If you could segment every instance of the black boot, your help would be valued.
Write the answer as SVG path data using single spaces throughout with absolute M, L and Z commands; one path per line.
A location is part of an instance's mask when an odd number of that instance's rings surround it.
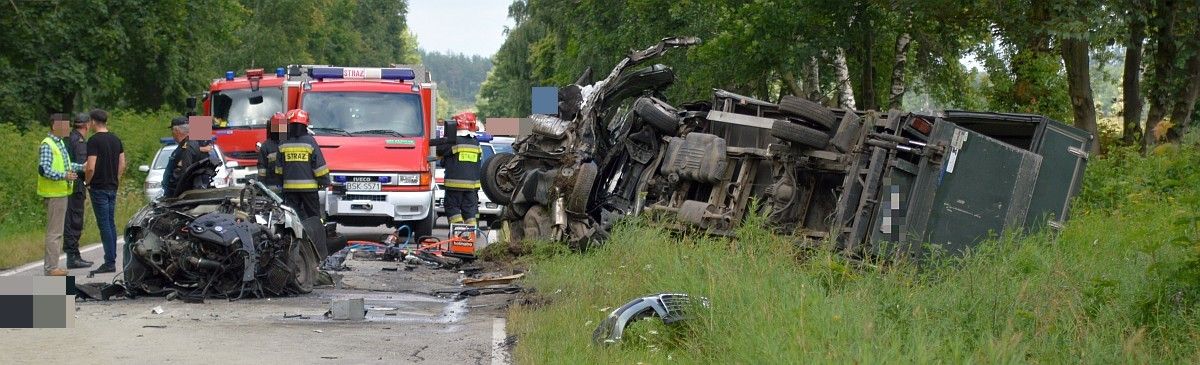
M 68 254 L 67 263 L 67 267 L 70 269 L 89 268 L 95 263 L 82 259 L 81 255 L 75 254 Z

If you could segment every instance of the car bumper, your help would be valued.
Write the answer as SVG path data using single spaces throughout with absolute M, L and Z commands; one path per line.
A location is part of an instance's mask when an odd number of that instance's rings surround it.
M 488 201 L 485 195 L 481 192 L 479 192 L 478 214 L 481 216 L 500 216 L 503 207 L 495 203 Z M 445 214 L 444 201 L 444 194 L 445 190 L 438 190 L 435 196 L 434 205 L 434 211 L 439 214 Z
M 323 191 L 319 193 L 327 215 L 331 217 L 345 216 L 350 217 L 389 217 L 395 221 L 411 221 L 425 219 L 432 211 L 433 191 L 415 192 L 353 192 L 339 193 Z

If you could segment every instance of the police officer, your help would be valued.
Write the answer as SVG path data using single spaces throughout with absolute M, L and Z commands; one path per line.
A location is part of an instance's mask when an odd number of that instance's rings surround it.
M 284 138 L 287 130 L 287 125 L 284 113 L 274 113 L 270 120 L 270 124 L 266 140 L 259 146 L 257 163 L 258 167 L 257 174 L 259 181 L 269 188 L 277 192 L 281 191 L 282 180 L 279 178 L 282 174 L 282 167 L 278 162 L 278 154 L 280 141 Z
M 466 223 L 473 226 L 477 224 L 478 204 L 478 190 L 480 186 L 480 162 L 482 155 L 482 150 L 474 134 L 477 130 L 476 118 L 473 113 L 462 113 L 454 117 L 454 123 L 447 121 L 445 125 L 445 132 L 448 137 L 438 139 L 433 142 L 437 145 L 437 154 L 445 168 L 444 185 L 446 189 L 444 201 L 444 206 L 450 224 Z
M 279 147 L 278 156 L 280 160 L 281 169 L 283 198 L 285 203 L 296 211 L 302 220 L 312 217 L 321 217 L 318 190 L 329 184 L 329 171 L 320 149 L 314 138 L 308 133 L 308 113 L 300 109 L 288 110 L 285 116 L 287 123 L 287 138 Z
M 73 193 L 68 197 L 67 214 L 65 220 L 63 250 L 67 258 L 67 267 L 71 269 L 86 268 L 91 267 L 94 263 L 82 258 L 79 249 L 79 244 L 84 222 L 84 203 L 86 199 L 86 192 L 82 174 L 79 174 L 77 180 L 73 182 Z M 72 129 L 66 143 L 71 162 L 81 164 L 86 161 L 87 157 L 86 135 L 90 127 L 90 116 L 86 113 L 78 113 L 72 122 Z
M 189 140 L 189 121 L 187 117 L 179 116 L 172 119 L 170 125 L 172 135 L 178 146 L 172 153 L 169 159 L 162 183 L 164 199 L 176 197 L 189 190 L 211 186 L 211 180 L 215 172 L 215 163 L 213 172 L 196 177 L 191 181 L 181 182 L 193 164 L 203 160 L 211 158 L 212 146 L 208 145 L 201 146 L 198 142 Z

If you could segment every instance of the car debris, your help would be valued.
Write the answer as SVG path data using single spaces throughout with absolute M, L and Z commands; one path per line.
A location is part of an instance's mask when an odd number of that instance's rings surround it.
M 324 236 L 319 220 L 301 221 L 294 211 L 282 203 L 282 199 L 257 181 L 240 188 L 213 189 L 189 191 L 174 199 L 165 199 L 149 204 L 133 216 L 126 229 L 125 267 L 121 277 L 127 296 L 162 295 L 183 299 L 263 297 L 307 293 L 311 291 L 317 279 L 324 241 L 319 238 Z
M 634 68 L 675 48 L 699 44 L 698 38 L 667 38 L 652 47 L 626 55 L 602 81 L 590 82 L 590 68 L 573 84 L 560 89 L 558 115 L 530 115 L 531 131 L 513 144 L 515 153 L 500 153 L 485 162 L 482 189 L 492 201 L 505 205 L 501 219 L 509 224 L 512 239 L 550 239 L 583 248 L 590 243 L 603 241 L 618 218 L 647 212 L 673 224 L 675 228 L 729 236 L 748 214 L 763 214 L 772 229 L 811 241 L 830 241 L 849 256 L 917 254 L 936 246 L 957 253 L 996 233 L 1061 227 L 1067 217 L 1070 199 L 1078 193 L 1093 136 L 1077 128 L 1037 115 L 948 110 L 935 116 L 894 110 L 884 112 L 834 109 L 799 97 L 784 96 L 776 103 L 717 89 L 710 100 L 671 104 L 664 93 L 674 80 L 674 69 L 661 64 Z
M 151 313 L 156 314 L 160 314 L 164 313 L 164 309 L 160 306 L 156 306 L 151 309 Z
M 478 278 L 464 278 L 461 282 L 464 286 L 473 287 L 482 287 L 486 286 L 508 284 L 525 276 L 522 272 L 517 274 L 502 276 L 488 275 Z
M 612 311 L 599 325 L 593 333 L 593 342 L 599 345 L 606 345 L 620 342 L 623 336 L 625 328 L 630 324 L 642 319 L 657 316 L 666 324 L 670 325 L 689 318 L 686 313 L 686 309 L 693 305 L 698 305 L 705 308 L 711 307 L 708 299 L 700 296 L 698 303 L 693 303 L 693 299 L 688 294 L 672 293 L 661 293 L 635 299 Z
M 332 300 L 330 310 L 325 313 L 324 316 L 335 320 L 344 320 L 359 321 L 365 319 L 367 311 L 365 307 L 363 298 L 354 298 L 350 299 L 346 299 Z

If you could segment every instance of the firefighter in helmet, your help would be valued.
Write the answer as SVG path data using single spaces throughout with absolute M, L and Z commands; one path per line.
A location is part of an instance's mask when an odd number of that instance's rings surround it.
M 271 117 L 267 137 L 258 148 L 257 173 L 258 180 L 270 189 L 280 192 L 282 181 L 280 177 L 282 176 L 282 166 L 278 161 L 279 144 L 286 138 L 287 126 L 287 122 L 284 113 L 278 112 Z
M 293 109 L 286 112 L 287 130 L 286 138 L 278 147 L 277 162 L 281 168 L 276 170 L 281 173 L 283 197 L 285 204 L 293 208 L 302 220 L 312 217 L 321 217 L 318 190 L 329 184 L 329 170 L 319 147 L 315 140 L 308 132 L 308 113 L 300 109 Z
M 478 203 L 478 191 L 480 184 L 482 150 L 474 134 L 478 131 L 474 113 L 462 113 L 454 116 L 454 120 L 445 122 L 445 137 L 435 141 L 437 154 L 445 169 L 444 182 L 445 190 L 444 206 L 450 224 L 464 223 L 470 225 L 477 225 Z

